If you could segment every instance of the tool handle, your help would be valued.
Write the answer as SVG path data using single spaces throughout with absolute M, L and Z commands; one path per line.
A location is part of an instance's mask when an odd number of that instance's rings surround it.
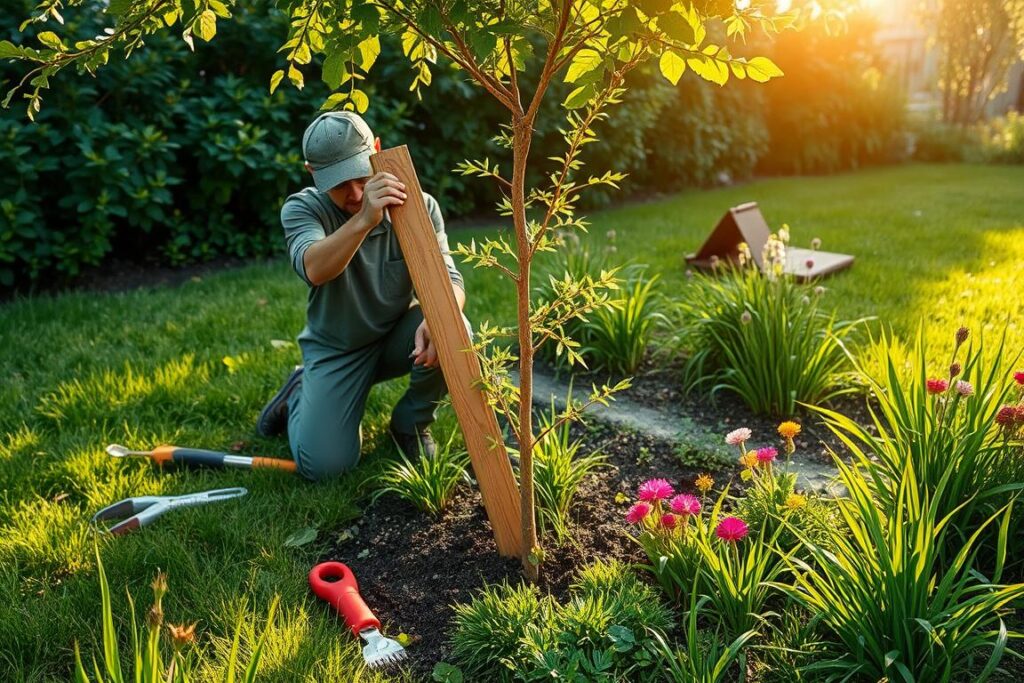
M 353 573 L 345 564 L 338 562 L 324 562 L 313 567 L 309 574 L 309 583 L 315 595 L 329 603 L 343 618 L 346 624 L 358 638 L 361 630 L 369 628 L 380 628 L 381 624 L 359 594 L 358 585 Z
M 185 448 L 168 445 L 160 445 L 151 452 L 151 458 L 161 466 L 169 463 L 199 466 L 223 467 L 225 453 L 220 452 L 189 448 Z
M 295 461 L 288 459 L 264 457 L 253 457 L 251 460 L 251 467 L 256 468 L 272 468 L 292 472 L 296 472 L 296 465 Z

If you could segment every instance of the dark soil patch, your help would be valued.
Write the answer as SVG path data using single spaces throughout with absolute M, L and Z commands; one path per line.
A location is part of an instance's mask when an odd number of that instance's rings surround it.
M 385 498 L 366 511 L 352 537 L 338 542 L 325 553 L 321 560 L 339 560 L 348 564 L 358 579 L 363 597 L 381 620 L 387 635 L 406 633 L 419 640 L 409 649 L 412 671 L 425 681 L 436 662 L 445 660 L 449 653 L 447 639 L 452 630 L 453 602 L 468 602 L 485 583 L 519 582 L 523 578 L 518 560 L 499 557 L 477 491 L 464 488 L 449 511 L 437 521 L 402 502 Z M 642 435 L 619 433 L 602 428 L 578 431 L 587 450 L 596 448 L 609 455 L 609 466 L 588 478 L 582 485 L 576 500 L 572 543 L 560 548 L 547 541 L 540 588 L 562 599 L 578 567 L 598 559 L 617 559 L 631 563 L 646 559 L 641 550 L 625 537 L 627 526 L 623 518 L 628 503 L 616 504 L 615 495 L 622 491 L 631 501 L 639 483 L 654 476 L 669 478 L 680 490 L 689 490 L 698 472 L 683 467 L 675 457 L 671 445 Z

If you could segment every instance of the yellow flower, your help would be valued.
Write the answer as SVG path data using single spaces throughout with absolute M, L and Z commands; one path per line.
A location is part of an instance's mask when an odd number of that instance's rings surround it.
M 748 468 L 753 468 L 757 466 L 758 462 L 756 452 L 752 451 L 747 451 L 739 460 L 741 465 Z
M 710 475 L 706 473 L 702 473 L 695 479 L 695 486 L 701 493 L 705 494 L 712 488 L 714 481 Z
M 787 439 L 791 439 L 800 434 L 801 430 L 801 426 L 797 423 L 792 421 L 785 421 L 778 425 L 778 433 L 783 437 Z
M 181 649 L 186 645 L 195 641 L 195 633 L 196 623 L 187 626 L 183 624 L 179 625 L 168 624 L 168 629 L 173 645 L 176 649 Z
M 791 510 L 796 510 L 806 505 L 807 501 L 806 497 L 802 494 L 790 493 L 785 502 L 785 507 Z

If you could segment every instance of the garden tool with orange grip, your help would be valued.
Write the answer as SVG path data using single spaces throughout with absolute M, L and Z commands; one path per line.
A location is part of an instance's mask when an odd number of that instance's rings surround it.
M 114 535 L 122 535 L 151 523 L 167 512 L 176 508 L 191 507 L 240 497 L 247 494 L 247 489 L 239 487 L 200 492 L 177 496 L 147 496 L 128 498 L 103 508 L 93 516 L 92 523 L 96 524 L 102 520 L 122 519 L 122 521 L 105 530 Z
M 407 656 L 406 650 L 397 641 L 383 636 L 380 631 L 381 623 L 369 608 L 361 597 L 355 577 L 349 568 L 341 562 L 324 562 L 313 567 L 309 574 L 309 582 L 314 594 L 331 605 L 343 618 L 347 627 L 358 637 L 362 638 L 366 643 L 362 651 L 366 666 L 374 669 L 384 667 L 404 660 Z
M 151 451 L 133 451 L 117 444 L 110 444 L 106 449 L 107 453 L 115 457 L 141 456 L 150 458 L 159 465 L 176 464 L 197 467 L 227 467 L 252 469 L 257 468 L 271 468 L 294 472 L 296 468 L 295 461 L 288 459 L 261 457 L 249 457 L 213 451 L 167 445 L 161 445 Z

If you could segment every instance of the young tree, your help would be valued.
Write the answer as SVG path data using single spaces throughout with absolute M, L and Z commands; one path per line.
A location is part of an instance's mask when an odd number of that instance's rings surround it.
M 537 539 L 532 457 L 534 446 L 546 433 L 534 434 L 532 412 L 534 354 L 543 343 L 553 343 L 574 362 L 581 361 L 576 344 L 565 334 L 564 323 L 606 303 L 608 290 L 616 288 L 614 271 L 578 281 L 569 275 L 552 283 L 557 296 L 551 302 L 531 307 L 531 264 L 538 253 L 558 249 L 563 233 L 587 228 L 574 209 L 581 190 L 597 185 L 615 185 L 624 175 L 613 171 L 581 178 L 580 149 L 596 140 L 594 127 L 626 93 L 625 75 L 648 60 L 656 60 L 663 76 L 676 84 L 687 70 L 722 86 L 731 78 L 764 82 L 783 74 L 767 56 L 736 57 L 724 43 L 757 30 L 770 34 L 793 26 L 800 16 L 799 9 L 778 15 L 775 0 L 755 0 L 734 4 L 733 0 L 300 0 L 279 0 L 278 6 L 291 14 L 291 29 L 282 46 L 285 64 L 269 79 L 272 92 L 286 78 L 298 89 L 304 85 L 304 71 L 316 57 L 322 60 L 321 76 L 334 90 L 323 108 L 368 109 L 368 96 L 359 83 L 369 77 L 385 38 L 395 39 L 412 66 L 412 92 L 431 84 L 431 70 L 442 57 L 495 98 L 508 112 L 508 121 L 495 140 L 511 151 L 512 173 L 507 177 L 488 158 L 461 163 L 458 172 L 492 179 L 501 186 L 500 214 L 511 218 L 514 240 L 492 239 L 460 249 L 467 262 L 496 269 L 516 287 L 517 325 L 509 328 L 481 327 L 478 344 L 489 401 L 508 416 L 521 456 L 523 564 L 528 577 L 536 578 L 542 553 Z M 143 46 L 146 35 L 165 29 L 179 30 L 187 44 L 215 37 L 218 20 L 231 17 L 230 0 L 111 0 L 106 11 L 112 25 L 100 36 L 68 40 L 49 30 L 37 34 L 37 48 L 0 42 L 0 56 L 25 61 L 32 66 L 4 100 L 5 107 L 17 91 L 27 99 L 29 117 L 39 110 L 48 79 L 69 65 L 90 73 L 103 66 L 115 50 L 126 56 Z M 554 165 L 544 186 L 526 189 L 525 182 L 535 121 L 550 87 L 559 78 L 573 88 L 562 104 L 566 110 L 565 153 L 545 158 Z M 595 388 L 585 400 L 571 402 L 554 426 L 579 417 L 586 404 L 606 401 L 622 384 Z M 81 0 L 45 0 L 24 27 L 49 20 L 62 21 L 61 11 Z M 518 357 L 507 346 L 492 343 L 505 337 L 517 341 Z M 510 380 L 509 369 L 518 361 L 519 387 Z

